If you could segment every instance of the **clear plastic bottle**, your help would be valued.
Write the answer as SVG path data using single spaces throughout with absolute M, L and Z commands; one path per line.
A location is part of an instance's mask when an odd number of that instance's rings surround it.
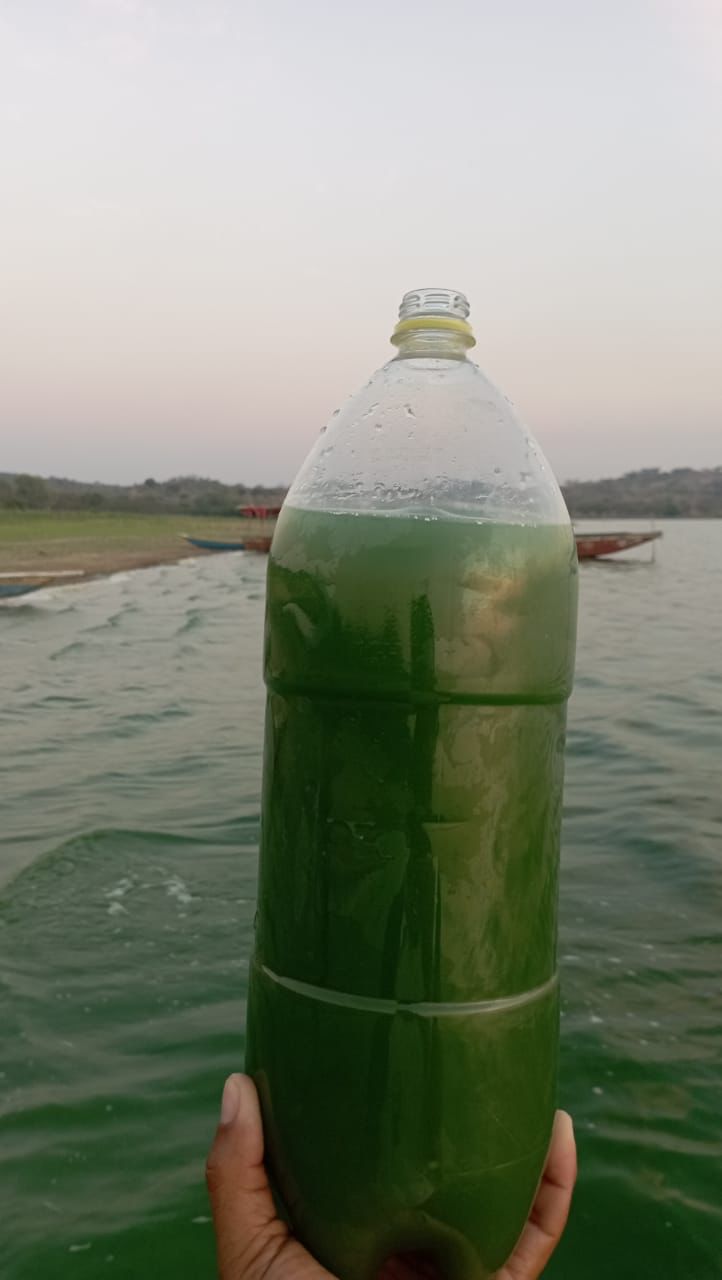
M 555 1106 L 558 1018 L 556 907 L 566 705 L 572 682 L 576 616 L 576 557 L 572 530 L 559 488 L 536 445 L 506 399 L 466 357 L 474 341 L 463 294 L 428 288 L 405 295 L 393 339 L 399 353 L 330 420 L 289 492 L 276 529 L 269 563 L 265 672 L 268 691 L 258 918 L 250 986 L 247 1062 L 260 1087 L 271 1173 L 296 1232 L 320 1260 L 343 1280 L 371 1280 L 383 1259 L 400 1251 L 428 1254 L 445 1275 L 474 1280 L 492 1275 L 507 1259 L 526 1220 L 545 1160 Z

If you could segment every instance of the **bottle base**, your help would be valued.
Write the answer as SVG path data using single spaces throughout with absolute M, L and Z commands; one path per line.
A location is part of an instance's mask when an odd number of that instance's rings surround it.
M 247 1068 L 256 1078 L 263 1109 L 268 1167 L 292 1226 L 303 1244 L 341 1280 L 375 1280 L 384 1261 L 399 1254 L 421 1254 L 448 1280 L 487 1280 L 505 1263 L 523 1229 L 540 1180 L 551 1132 L 555 1103 L 558 990 L 554 984 L 533 1000 L 481 1013 L 420 1014 L 401 1008 L 392 1012 L 328 1003 L 282 985 L 255 965 L 250 979 Z

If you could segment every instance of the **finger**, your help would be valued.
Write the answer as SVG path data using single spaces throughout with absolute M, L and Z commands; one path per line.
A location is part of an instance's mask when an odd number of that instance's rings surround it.
M 549 1154 L 540 1186 L 527 1223 L 514 1252 L 505 1267 L 499 1274 L 498 1280 L 537 1280 L 547 1263 L 560 1239 L 567 1221 L 577 1173 L 576 1147 L 571 1117 L 563 1111 L 556 1112 Z
M 277 1215 L 264 1163 L 264 1137 L 258 1096 L 252 1080 L 245 1075 L 231 1075 L 224 1086 L 220 1123 L 205 1167 L 215 1226 L 220 1280 L 335 1280 L 290 1234 L 286 1225 Z
M 224 1280 L 238 1280 L 242 1276 L 252 1276 L 261 1261 L 267 1267 L 288 1237 L 287 1227 L 277 1216 L 263 1160 L 264 1145 L 261 1115 L 256 1088 L 249 1077 L 236 1074 L 229 1077 L 224 1087 L 220 1120 L 206 1166 L 206 1174 L 216 1232 L 220 1277 Z

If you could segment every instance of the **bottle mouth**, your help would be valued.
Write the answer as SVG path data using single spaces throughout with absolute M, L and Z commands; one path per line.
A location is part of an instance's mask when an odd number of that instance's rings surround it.
M 470 312 L 469 302 L 464 294 L 456 290 L 437 288 L 425 288 L 409 291 L 403 296 L 399 309 L 399 321 L 416 316 L 445 316 L 466 320 Z
M 468 301 L 464 294 L 456 290 L 436 288 L 425 288 L 410 291 L 405 294 L 399 308 L 399 319 L 391 339 L 392 344 L 400 348 L 405 347 L 415 334 L 420 336 L 425 330 L 431 339 L 432 335 L 429 331 L 445 334 L 447 341 L 443 344 L 459 350 L 450 353 L 463 355 L 465 350 L 476 345 L 473 331 L 467 321 L 470 309 Z M 451 350 L 445 349 L 443 354 L 449 354 Z

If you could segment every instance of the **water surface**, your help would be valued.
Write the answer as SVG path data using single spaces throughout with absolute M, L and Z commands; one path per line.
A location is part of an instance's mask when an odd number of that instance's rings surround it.
M 0 794 L 2 798 L 2 1101 L 0 1157 L 4 1213 L 0 1233 L 3 1280 L 66 1280 L 108 1277 L 197 1280 L 214 1275 L 212 1234 L 201 1172 L 226 1073 L 242 1065 L 246 974 L 254 909 L 263 705 L 260 665 L 265 560 L 242 554 L 181 563 L 43 593 L 0 610 Z M 576 1118 L 582 1168 L 570 1228 L 547 1275 L 554 1280 L 717 1280 L 722 1273 L 722 999 L 722 522 L 669 522 L 656 557 L 582 566 L 578 677 L 571 705 L 563 852 L 560 949 L 563 992 L 561 1101 Z

